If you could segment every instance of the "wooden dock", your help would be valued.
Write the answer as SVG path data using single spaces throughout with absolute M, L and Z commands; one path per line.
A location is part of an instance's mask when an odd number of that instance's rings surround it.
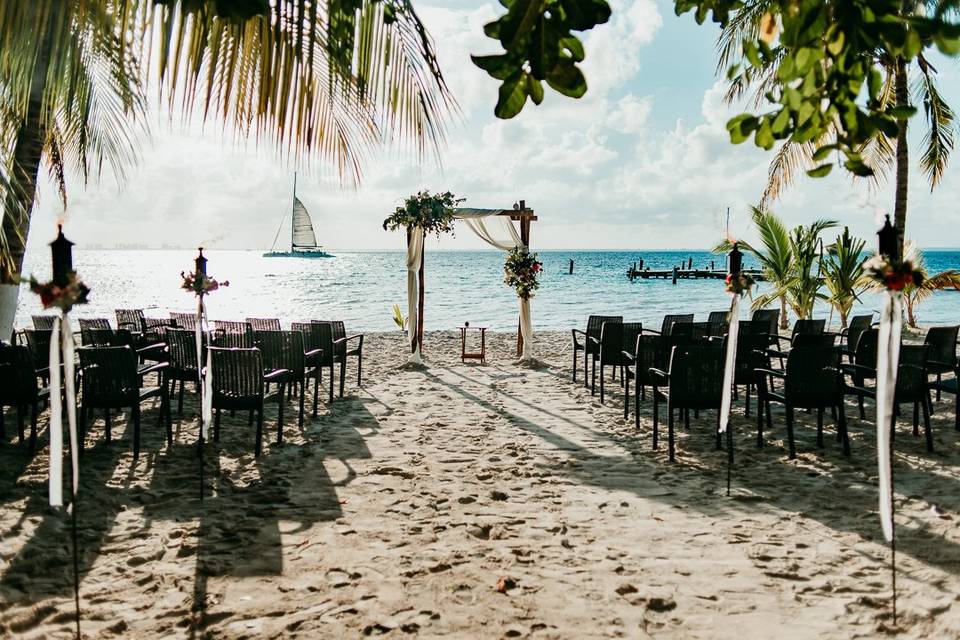
M 627 277 L 632 281 L 638 278 L 643 279 L 666 279 L 674 281 L 681 279 L 715 279 L 724 280 L 727 275 L 726 271 L 705 269 L 683 269 L 677 268 L 666 270 L 653 270 L 649 268 L 641 270 L 631 266 L 627 271 Z M 748 274 L 756 281 L 765 281 L 764 275 L 759 270 L 744 270 L 744 273 Z

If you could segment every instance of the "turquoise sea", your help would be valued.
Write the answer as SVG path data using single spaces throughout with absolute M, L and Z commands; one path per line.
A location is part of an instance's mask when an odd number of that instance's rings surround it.
M 230 285 L 207 298 L 210 318 L 281 317 L 286 321 L 304 319 L 343 319 L 350 330 L 374 331 L 395 329 L 390 308 L 396 303 L 406 310 L 405 252 L 346 252 L 329 259 L 263 258 L 260 251 L 208 250 L 210 275 L 218 279 L 229 279 Z M 541 288 L 532 302 L 533 323 L 537 329 L 566 329 L 583 325 L 588 314 L 612 313 L 658 326 L 664 313 L 693 312 L 704 321 L 708 312 L 729 307 L 729 299 L 720 280 L 681 280 L 675 286 L 668 280 L 628 280 L 626 275 L 629 265 L 642 258 L 651 269 L 668 269 L 692 257 L 696 268 L 708 267 L 713 260 L 720 269 L 726 257 L 703 251 L 549 251 L 539 252 L 545 266 Z M 75 251 L 75 267 L 93 291 L 88 305 L 76 308 L 76 317 L 114 317 L 115 307 L 146 307 L 148 316 L 164 316 L 170 311 L 191 311 L 195 302 L 191 294 L 180 289 L 180 272 L 193 266 L 194 251 Z M 517 328 L 517 305 L 514 293 L 503 284 L 503 254 L 495 251 L 428 251 L 426 255 L 426 292 L 425 325 L 428 330 L 451 329 L 465 322 L 498 330 Z M 960 323 L 960 291 L 939 292 L 917 309 L 918 321 L 927 324 Z M 960 250 L 930 250 L 925 255 L 931 272 L 960 267 Z M 17 327 L 30 326 L 30 315 L 41 312 L 36 296 L 25 293 L 18 308 Z M 41 278 L 50 277 L 48 256 L 33 251 L 24 270 Z M 875 310 L 880 307 L 876 296 L 864 295 L 860 309 Z M 828 306 L 817 309 L 817 317 L 830 318 Z M 567 275 L 568 259 L 575 260 L 574 275 Z M 756 266 L 746 257 L 746 267 Z

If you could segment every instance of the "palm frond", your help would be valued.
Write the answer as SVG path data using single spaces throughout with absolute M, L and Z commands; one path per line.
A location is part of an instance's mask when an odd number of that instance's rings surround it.
M 813 168 L 815 164 L 812 158 L 817 146 L 815 142 L 805 142 L 799 143 L 788 139 L 783 142 L 775 154 L 768 167 L 767 183 L 761 196 L 759 206 L 764 209 L 773 201 L 779 198 L 784 191 L 793 184 L 798 176 Z
M 914 92 L 922 103 L 927 123 L 923 141 L 923 150 L 920 162 L 921 169 L 928 180 L 932 191 L 939 184 L 954 146 L 956 128 L 954 112 L 941 95 L 934 76 L 935 70 L 921 58 L 920 73 L 914 82 Z

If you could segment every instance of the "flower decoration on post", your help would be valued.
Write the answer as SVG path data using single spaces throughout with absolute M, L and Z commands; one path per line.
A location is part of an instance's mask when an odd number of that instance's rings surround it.
M 423 190 L 407 198 L 402 206 L 397 207 L 393 213 L 383 221 L 383 229 L 392 231 L 420 227 L 426 235 L 434 234 L 438 236 L 445 233 L 453 233 L 454 208 L 465 201 L 465 198 L 458 198 L 451 192 L 447 192 L 434 194 L 427 190 Z
M 876 281 L 889 291 L 899 292 L 909 285 L 918 287 L 923 284 L 924 276 L 922 271 L 915 269 L 911 261 L 901 259 L 899 248 L 899 236 L 887 215 L 884 225 L 878 233 L 878 252 L 873 256 L 865 261 L 863 267 L 867 276 Z
M 507 256 L 504 267 L 504 283 L 515 289 L 519 299 L 528 300 L 533 297 L 535 292 L 539 287 L 539 277 L 543 269 L 543 265 L 538 258 L 538 254 L 529 252 L 525 247 L 515 247 Z
M 199 250 L 198 256 L 195 260 L 195 270 L 190 272 L 181 272 L 181 277 L 183 281 L 181 289 L 192 291 L 201 296 L 207 294 L 220 288 L 229 286 L 229 281 L 220 282 L 208 276 L 206 270 L 207 258 L 203 256 L 203 249 L 202 246 Z
M 734 242 L 731 250 L 728 255 L 728 274 L 725 280 L 725 290 L 729 293 L 741 296 L 745 294 L 750 295 L 755 282 L 751 276 L 742 271 L 742 252 L 739 251 L 738 244 Z

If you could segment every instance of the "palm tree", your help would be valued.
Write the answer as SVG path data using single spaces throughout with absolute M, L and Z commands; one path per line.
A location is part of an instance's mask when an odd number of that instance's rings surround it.
M 939 184 L 949 160 L 957 131 L 955 115 L 951 107 L 945 102 L 937 84 L 936 69 L 921 51 L 911 67 L 901 58 L 894 59 L 878 57 L 873 61 L 882 75 L 881 108 L 894 107 L 900 114 L 896 137 L 889 137 L 880 131 L 860 149 L 865 165 L 872 169 L 875 182 L 883 179 L 895 167 L 894 222 L 903 243 L 907 213 L 909 166 L 909 150 L 907 136 L 908 113 L 912 110 L 912 104 L 922 104 L 927 127 L 924 136 L 920 166 L 932 190 Z M 787 140 L 781 144 L 769 166 L 767 182 L 759 206 L 765 207 L 791 185 L 801 173 L 814 169 L 820 159 L 813 159 L 816 149 L 830 142 L 834 132 L 829 132 L 820 139 L 802 142 Z M 757 38 L 771 3 L 767 0 L 756 0 L 745 5 L 721 32 L 718 42 L 720 57 L 717 71 L 726 69 L 740 53 L 744 40 Z M 726 95 L 728 101 L 740 98 L 753 88 L 753 104 L 763 103 L 765 95 L 775 83 L 783 48 L 775 45 L 772 64 L 758 70 L 749 65 L 732 79 Z M 904 12 L 921 17 L 938 4 L 929 0 L 904 0 Z M 934 46 L 932 42 L 923 42 L 924 48 Z
M 445 139 L 445 122 L 456 107 L 443 79 L 428 34 L 408 1 L 358 0 L 231 2 L 212 0 L 33 0 L 5 4 L 0 13 L 0 182 L 4 206 L 0 238 L 0 282 L 11 283 L 21 269 L 39 170 L 46 165 L 67 197 L 63 176 L 76 169 L 85 177 L 98 174 L 104 161 L 112 166 L 119 181 L 138 156 L 140 135 L 145 129 L 145 85 L 156 81 L 162 97 L 186 119 L 198 109 L 204 120 L 215 119 L 235 129 L 237 136 L 267 143 L 292 160 L 309 162 L 315 157 L 330 165 L 345 182 L 358 182 L 364 160 L 379 143 L 396 140 L 422 156 L 440 149 Z M 9 335 L 16 303 L 17 287 L 0 285 L 0 335 Z
M 915 243 L 907 241 L 904 248 L 904 259 L 911 262 L 916 270 L 921 272 L 924 277 L 923 283 L 918 287 L 911 284 L 906 286 L 903 290 L 906 305 L 908 327 L 917 328 L 915 308 L 918 305 L 931 296 L 934 291 L 951 288 L 960 290 L 960 271 L 951 269 L 933 275 L 929 274 L 923 253 Z M 884 287 L 874 279 L 864 276 L 862 282 L 863 287 L 875 291 L 883 291 Z
M 842 235 L 838 236 L 835 242 L 827 247 L 827 256 L 822 262 L 824 282 L 829 294 L 826 299 L 837 312 L 840 317 L 841 328 L 846 328 L 849 315 L 860 291 L 862 291 L 863 261 L 861 257 L 865 247 L 865 240 L 850 236 L 848 227 L 844 227 Z
M 751 220 L 760 237 L 761 246 L 757 248 L 742 240 L 736 241 L 741 248 L 754 256 L 760 264 L 763 274 L 775 291 L 784 292 L 774 297 L 780 302 L 780 325 L 783 330 L 789 327 L 785 289 L 792 276 L 791 269 L 792 254 L 789 234 L 784 224 L 775 214 L 757 207 L 751 207 Z M 728 252 L 731 247 L 731 240 L 726 240 L 714 248 L 715 252 Z M 768 303 L 769 299 L 762 305 L 757 303 L 758 297 L 753 304 L 753 308 L 759 308 Z

